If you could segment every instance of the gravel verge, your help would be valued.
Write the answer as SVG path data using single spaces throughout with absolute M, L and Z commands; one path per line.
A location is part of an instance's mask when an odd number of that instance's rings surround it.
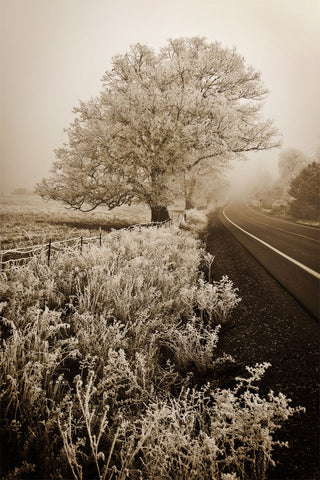
M 273 457 L 277 463 L 276 467 L 271 467 L 267 480 L 318 480 L 319 476 L 319 323 L 278 283 L 232 235 L 220 222 L 216 213 L 210 214 L 206 238 L 207 250 L 215 256 L 213 267 L 213 280 L 218 280 L 223 275 L 227 275 L 238 289 L 242 301 L 235 310 L 229 323 L 223 326 L 220 334 L 219 347 L 221 351 L 232 355 L 240 366 L 252 365 L 258 362 L 270 362 L 271 366 L 260 384 L 260 390 L 263 395 L 271 389 L 277 393 L 281 392 L 292 399 L 292 406 L 302 406 L 306 408 L 306 413 L 297 414 L 286 422 L 277 435 L 277 439 L 289 442 L 289 448 L 276 448 Z

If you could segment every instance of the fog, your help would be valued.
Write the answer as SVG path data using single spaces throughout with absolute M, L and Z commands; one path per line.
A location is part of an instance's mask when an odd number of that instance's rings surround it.
M 205 36 L 210 41 L 220 41 L 224 47 L 236 46 L 247 62 L 260 71 L 270 93 L 264 107 L 264 116 L 273 119 L 282 135 L 282 148 L 295 147 L 311 157 L 320 143 L 320 28 L 320 2 L 315 0 L 148 0 L 31 0 L 1 0 L 1 66 L 1 193 L 6 194 L 19 187 L 31 189 L 44 176 L 48 176 L 54 157 L 53 150 L 61 146 L 65 139 L 63 130 L 73 119 L 72 109 L 80 100 L 86 100 L 99 93 L 101 76 L 110 65 L 112 55 L 125 52 L 130 44 L 141 42 L 158 49 L 170 38 L 182 36 Z M 276 176 L 278 150 L 251 155 L 248 160 L 236 163 L 233 172 L 228 174 L 235 194 L 247 192 L 247 181 L 253 182 L 257 171 L 264 169 Z

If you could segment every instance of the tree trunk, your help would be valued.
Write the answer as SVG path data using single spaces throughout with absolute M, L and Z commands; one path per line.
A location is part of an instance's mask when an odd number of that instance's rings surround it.
M 153 206 L 155 207 L 151 207 L 151 221 L 154 222 L 162 222 L 170 219 L 169 213 L 167 207 L 163 206 Z
M 195 208 L 195 206 L 192 198 L 193 198 L 194 193 L 196 184 L 196 180 L 194 176 L 193 179 L 192 177 L 189 184 L 189 188 L 186 192 L 185 201 L 185 210 L 189 210 Z
M 188 196 L 187 198 L 186 196 L 185 203 L 185 210 L 189 210 L 194 208 L 194 204 L 193 201 L 192 201 L 190 196 Z

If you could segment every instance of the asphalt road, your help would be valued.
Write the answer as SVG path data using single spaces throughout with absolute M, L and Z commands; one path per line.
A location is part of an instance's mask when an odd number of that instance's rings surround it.
M 319 319 L 320 267 L 319 255 L 320 237 L 318 228 L 295 223 L 258 212 L 243 204 L 238 205 L 232 204 L 220 210 L 220 220 L 257 260 L 314 316 Z

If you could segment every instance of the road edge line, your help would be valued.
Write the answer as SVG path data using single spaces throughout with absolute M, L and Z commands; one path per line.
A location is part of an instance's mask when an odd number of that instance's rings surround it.
M 245 204 L 250 211 L 254 213 L 258 214 L 267 218 L 272 218 L 273 220 L 280 221 L 287 224 L 295 226 L 305 227 L 313 230 L 320 231 L 320 228 L 315 226 L 305 224 L 296 222 L 292 222 L 287 220 L 283 220 L 283 219 L 272 215 L 268 215 L 260 212 L 252 208 L 247 204 Z
M 320 279 L 320 274 L 317 272 L 298 261 L 287 255 L 274 247 L 260 239 L 254 235 L 248 232 L 241 227 L 235 223 L 226 215 L 225 211 L 227 208 L 226 206 L 223 211 L 223 215 L 227 220 L 228 221 L 237 228 L 260 243 L 269 248 L 289 261 L 293 263 L 313 276 L 318 279 Z

